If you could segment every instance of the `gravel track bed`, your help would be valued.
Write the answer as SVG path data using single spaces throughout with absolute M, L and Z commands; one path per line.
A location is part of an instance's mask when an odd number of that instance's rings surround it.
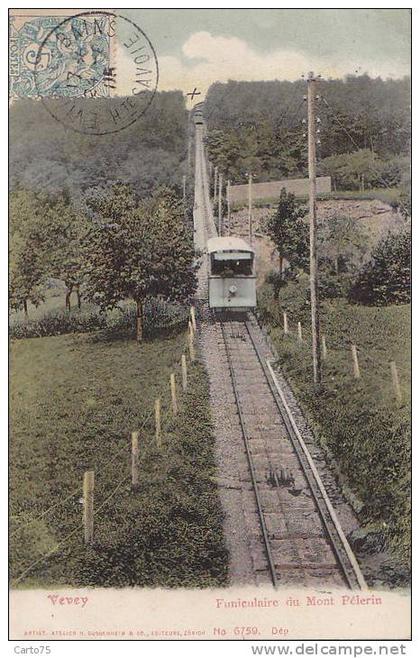
M 229 580 L 231 585 L 238 585 L 268 583 L 267 577 L 259 578 L 255 572 L 256 561 L 262 552 L 261 534 L 244 445 L 238 418 L 236 406 L 220 329 L 212 321 L 211 315 L 204 302 L 201 306 L 199 314 L 199 344 L 202 357 L 208 374 L 210 386 L 210 399 L 215 438 L 218 486 L 222 507 L 225 515 L 224 524 L 225 536 L 230 557 L 229 566 Z

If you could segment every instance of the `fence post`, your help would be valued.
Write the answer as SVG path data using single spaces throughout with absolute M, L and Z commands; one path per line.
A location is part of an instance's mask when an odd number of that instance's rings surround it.
M 321 342 L 322 356 L 325 360 L 327 357 L 327 352 L 326 339 L 324 334 L 322 334 L 321 338 Z
M 353 362 L 353 372 L 355 380 L 360 378 L 360 372 L 358 360 L 357 348 L 358 347 L 354 344 L 351 345 L 351 350 Z
M 136 431 L 131 433 L 132 457 L 131 464 L 132 484 L 132 488 L 135 489 L 139 486 L 139 471 L 138 467 L 139 449 L 139 432 Z
M 161 402 L 159 398 L 155 400 L 155 435 L 157 447 L 160 449 L 161 447 Z
M 399 403 L 403 402 L 402 401 L 402 394 L 399 381 L 399 377 L 397 367 L 395 362 L 391 361 L 390 363 L 391 373 L 394 390 L 395 396 Z
M 94 471 L 88 471 L 84 473 L 83 486 L 83 515 L 84 537 L 84 543 L 87 544 L 92 543 L 94 532 Z
M 188 391 L 187 390 L 188 379 L 187 372 L 187 367 L 186 358 L 185 354 L 182 354 L 181 359 L 182 379 L 182 387 L 184 392 Z
M 287 313 L 285 312 L 283 312 L 283 320 L 284 330 L 284 334 L 288 334 L 289 333 L 288 324 Z
M 301 322 L 299 321 L 297 326 L 298 340 L 301 344 L 303 342 L 302 329 Z
M 178 411 L 176 392 L 176 388 L 175 375 L 176 374 L 172 373 L 170 375 L 170 380 L 171 398 L 173 415 L 176 415 Z
M 192 306 L 191 305 L 190 311 L 192 327 L 195 333 L 197 330 L 196 319 L 195 312 L 195 308 Z
M 190 358 L 191 362 L 195 362 L 195 355 L 194 336 L 194 332 L 189 330 L 188 341 Z

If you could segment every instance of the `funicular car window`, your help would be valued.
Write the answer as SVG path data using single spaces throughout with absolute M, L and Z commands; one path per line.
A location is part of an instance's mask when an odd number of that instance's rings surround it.
M 239 275 L 252 275 L 252 260 L 251 258 L 236 260 L 237 259 L 227 260 L 218 260 L 212 256 L 212 274 L 224 277 L 233 277 Z

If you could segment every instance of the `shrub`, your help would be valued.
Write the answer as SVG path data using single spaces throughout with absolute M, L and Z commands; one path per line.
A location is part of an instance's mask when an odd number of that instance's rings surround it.
M 348 295 L 350 301 L 371 305 L 403 304 L 410 302 L 410 295 L 411 271 L 410 267 L 411 241 L 410 231 L 406 229 L 398 233 L 390 233 L 380 241 L 372 253 L 372 258 L 360 271 Z
M 281 273 L 275 270 L 268 272 L 265 278 L 265 282 L 273 287 L 273 295 L 277 297 L 281 288 L 287 285 L 287 283 L 291 281 L 295 281 L 297 277 L 297 271 L 291 268 L 288 268 Z
M 330 272 L 323 272 L 319 279 L 319 300 L 333 299 L 341 297 L 345 297 L 348 287 L 348 277 L 342 274 L 340 276 Z
M 136 330 L 136 311 L 134 307 L 128 305 L 106 313 L 98 311 L 85 311 L 75 310 L 70 312 L 62 311 L 47 312 L 43 318 L 36 320 L 12 320 L 10 324 L 10 337 L 15 339 L 52 336 L 73 333 L 87 333 L 100 331 L 100 337 L 108 339 L 134 337 Z M 146 335 L 165 332 L 174 331 L 185 325 L 188 314 L 187 307 L 176 303 L 171 304 L 160 300 L 150 299 L 145 303 L 144 322 L 144 328 Z
M 12 321 L 10 325 L 10 337 L 17 339 L 60 335 L 70 333 L 83 333 L 95 331 L 106 326 L 106 317 L 96 312 L 92 312 L 74 311 L 69 313 L 64 311 L 48 312 L 42 319 L 24 321 L 20 320 Z

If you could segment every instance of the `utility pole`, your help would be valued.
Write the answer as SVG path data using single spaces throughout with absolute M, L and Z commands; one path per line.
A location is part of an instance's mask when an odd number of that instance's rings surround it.
M 218 166 L 215 166 L 214 171 L 214 179 L 213 196 L 213 200 L 214 204 L 216 201 L 217 193 L 217 189 L 218 171 Z
M 220 237 L 222 234 L 222 191 L 223 179 L 223 175 L 221 172 L 219 175 L 218 200 L 218 226 L 219 230 L 218 231 Z
M 229 179 L 227 182 L 226 198 L 227 196 L 227 235 L 230 236 L 230 187 L 231 184 Z
M 252 245 L 252 173 L 248 173 L 250 174 L 247 174 L 248 178 L 248 223 L 249 241 L 251 247 Z
M 188 176 L 190 175 L 191 161 L 191 136 L 192 138 L 191 131 L 191 120 L 193 112 L 193 105 L 194 97 L 202 94 L 197 89 L 197 87 L 194 87 L 193 91 L 186 94 L 187 100 L 186 104 L 187 114 L 187 130 L 188 136 L 187 159 L 187 172 Z M 188 98 L 191 102 L 191 109 L 192 110 L 188 111 Z
M 188 174 L 190 173 L 191 165 L 191 127 L 189 124 L 188 129 L 188 138 L 187 157 L 187 168 Z
M 318 81 L 314 76 L 313 72 L 309 72 L 307 82 L 307 93 L 308 115 L 307 121 L 308 137 L 308 164 L 309 186 L 309 210 L 310 232 L 310 288 L 311 310 L 312 336 L 313 374 L 315 387 L 318 388 L 321 383 L 321 361 L 320 338 L 318 282 L 317 242 L 316 189 L 316 127 L 315 104 L 317 99 L 316 90 Z
M 183 201 L 185 205 L 186 197 L 186 175 L 183 175 Z

